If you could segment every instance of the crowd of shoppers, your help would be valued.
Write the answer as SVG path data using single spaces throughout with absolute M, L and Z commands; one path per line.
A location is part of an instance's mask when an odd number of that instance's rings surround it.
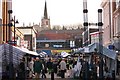
M 55 74 L 59 77 L 64 78 L 66 78 L 67 75 L 67 78 L 78 78 L 84 80 L 86 78 L 94 80 L 97 80 L 98 75 L 99 77 L 97 70 L 99 63 L 98 64 L 93 61 L 91 63 L 88 61 L 83 60 L 85 59 L 81 59 L 78 57 L 79 58 L 75 60 L 74 58 L 69 58 L 71 59 L 65 58 L 59 58 L 61 59 L 51 58 L 49 57 L 48 59 L 44 58 L 41 58 L 37 57 L 35 58 L 30 58 L 28 62 L 26 63 L 24 58 L 22 59 L 21 60 L 19 66 L 18 64 L 18 68 L 16 72 L 17 72 L 17 80 L 25 80 L 27 78 L 31 78 L 29 79 L 36 78 L 36 79 L 43 78 L 50 78 L 50 77 L 47 76 L 50 75 L 51 75 L 51 78 L 53 78 L 54 78 L 54 74 Z M 105 67 L 104 68 L 104 77 L 107 78 L 107 76 L 110 76 L 107 66 Z
M 53 58 L 55 59 L 48 58 L 50 59 L 45 59 L 44 57 L 44 59 L 37 57 L 36 58 L 32 58 L 28 61 L 27 65 L 24 59 L 21 59 L 21 61 L 19 65 L 18 71 L 17 72 L 17 76 L 18 80 L 22 78 L 22 80 L 24 80 L 26 78 L 37 78 L 35 79 L 43 78 L 47 78 L 47 74 L 50 75 L 53 73 L 62 78 L 65 78 L 65 73 L 68 72 L 70 73 L 66 76 L 69 77 L 73 77 L 72 74 L 73 76 L 72 72 L 73 74 L 73 68 L 77 66 L 74 65 L 77 65 L 77 61 L 73 60 L 75 59 L 71 60 L 73 59 L 69 60 L 65 59 L 66 58 L 57 59 Z M 26 71 L 26 70 L 28 70 L 27 74 Z

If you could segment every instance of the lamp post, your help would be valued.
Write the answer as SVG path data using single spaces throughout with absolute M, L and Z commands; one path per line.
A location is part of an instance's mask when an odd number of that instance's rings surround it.
M 84 27 L 83 38 L 83 46 L 85 46 L 89 45 L 89 38 L 88 25 L 88 13 L 87 4 L 87 0 L 83 0 L 83 11 L 84 15 L 83 13 L 84 23 L 83 22 Z
M 114 42 L 113 48 L 114 46 L 113 50 L 115 50 L 117 54 L 117 57 L 115 63 L 115 74 L 113 74 L 113 78 L 114 77 L 118 74 L 119 71 L 117 65 L 119 65 L 117 59 L 119 59 L 118 56 L 120 56 L 120 45 L 119 47 L 120 43 L 120 35 L 119 34 L 115 36 L 113 36 L 113 40 L 115 38 L 117 38 L 117 42 L 115 39 Z M 116 45 L 118 46 L 115 46 Z
M 9 69 L 8 73 L 10 74 L 9 76 L 9 80 L 13 78 L 13 76 L 11 74 L 13 74 L 13 69 L 12 71 L 13 67 L 13 47 L 12 49 L 11 45 L 9 45 Z M 12 10 L 8 10 L 9 18 L 9 24 L 8 22 L 9 30 L 9 38 L 8 43 L 11 44 L 11 28 L 12 24 L 10 19 L 11 19 L 10 13 L 11 14 L 12 14 Z M 6 32 L 7 34 L 7 31 Z
M 15 19 L 15 15 L 13 20 L 12 18 L 12 20 L 14 23 L 14 47 L 16 43 L 15 38 L 15 32 L 16 34 L 15 25 L 17 23 L 19 23 L 18 20 Z
M 8 10 L 9 18 L 9 24 L 8 22 L 9 30 L 9 40 L 7 41 L 11 41 L 11 28 L 12 24 L 10 18 L 10 13 L 11 15 L 13 11 L 12 10 Z M 6 33 L 7 34 L 7 30 Z M 6 36 L 7 36 L 8 35 L 6 35 Z
M 102 24 L 103 26 L 102 19 L 102 9 L 98 9 L 98 21 L 99 35 L 99 43 L 100 43 L 99 46 L 99 50 L 100 58 L 99 71 L 99 79 L 102 80 L 103 78 L 103 55 L 102 57 L 103 52 L 103 48 L 104 47 L 100 46 L 101 45 L 103 44 L 102 39 Z
M 33 47 L 32 49 L 33 45 L 32 47 L 33 43 L 32 40 L 33 42 L 32 37 L 33 37 L 32 33 L 33 27 L 31 25 L 31 42 L 30 40 L 31 43 L 30 50 L 33 51 Z

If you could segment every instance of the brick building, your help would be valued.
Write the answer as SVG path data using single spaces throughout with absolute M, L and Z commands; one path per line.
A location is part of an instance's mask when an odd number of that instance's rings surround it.
M 37 49 L 36 49 L 38 53 L 43 50 L 48 50 L 54 52 L 52 53 L 56 52 L 65 51 L 71 52 L 71 49 L 76 48 L 82 47 L 82 32 L 84 32 L 80 29 L 75 29 L 77 30 L 44 30 L 38 33 L 37 36 L 37 42 L 36 40 L 37 44 Z
M 10 35 L 12 35 L 12 33 L 9 34 L 9 26 L 8 28 L 9 19 L 8 10 L 12 10 L 12 0 L 7 1 L 9 0 L 2 0 L 2 27 L 0 27 L 0 33 L 2 36 L 0 42 L 1 44 L 4 40 L 4 42 L 7 42 Z M 10 14 L 10 19 L 12 19 L 12 16 Z
M 17 27 L 19 31 L 21 31 L 23 33 L 24 37 L 21 41 L 21 46 L 26 48 L 32 51 L 36 51 L 36 35 L 37 33 L 34 27 L 33 26 L 29 26 L 27 27 Z

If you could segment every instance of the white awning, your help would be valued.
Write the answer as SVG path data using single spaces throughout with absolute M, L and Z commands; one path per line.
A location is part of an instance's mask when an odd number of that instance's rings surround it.
M 13 47 L 18 49 L 25 53 L 37 56 L 40 55 L 36 52 L 32 51 L 30 51 L 26 48 L 22 48 L 13 46 Z
M 40 55 L 36 52 L 32 51 L 26 51 L 26 53 L 37 56 Z
M 70 55 L 69 53 L 62 51 L 61 54 L 62 57 L 66 57 Z
M 40 57 L 44 57 L 48 54 L 47 53 L 42 51 L 42 52 L 39 53 Z

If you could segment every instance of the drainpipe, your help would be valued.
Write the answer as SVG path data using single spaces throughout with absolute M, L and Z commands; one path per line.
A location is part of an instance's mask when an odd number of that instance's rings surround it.
M 112 42 L 111 38 L 112 40 L 111 30 L 112 25 L 111 21 L 112 23 L 111 19 L 112 21 L 111 16 L 111 0 L 109 0 L 109 23 L 110 35 L 110 43 L 112 43 Z

